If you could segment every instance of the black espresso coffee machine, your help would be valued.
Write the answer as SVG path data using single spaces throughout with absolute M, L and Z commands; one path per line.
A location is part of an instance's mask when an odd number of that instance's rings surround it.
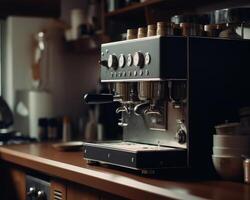
M 120 101 L 120 106 L 116 112 L 122 116 L 119 125 L 123 127 L 123 141 L 117 141 L 84 143 L 84 158 L 91 163 L 95 162 L 109 164 L 139 170 L 144 173 L 152 172 L 158 169 L 192 169 L 203 172 L 211 164 L 213 126 L 227 120 L 236 120 L 238 109 L 250 104 L 250 40 L 237 40 L 214 38 L 167 36 L 153 36 L 143 38 L 103 44 L 101 50 L 101 82 L 110 84 L 110 94 L 102 94 L 98 95 L 86 94 L 84 98 L 86 103 L 109 103 L 113 101 Z

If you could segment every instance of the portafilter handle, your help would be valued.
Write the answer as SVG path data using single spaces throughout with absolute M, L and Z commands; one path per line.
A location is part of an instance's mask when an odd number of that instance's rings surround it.
M 106 60 L 101 60 L 100 59 L 99 64 L 104 67 L 109 68 L 108 65 L 108 61 Z
M 140 104 L 139 104 L 134 107 L 134 113 L 138 116 L 139 116 L 144 114 L 147 109 L 148 111 L 149 106 L 150 108 L 150 103 L 149 102 L 145 102 Z
M 111 94 L 85 94 L 84 97 L 84 102 L 87 104 L 101 104 L 110 103 L 114 102 L 114 96 Z

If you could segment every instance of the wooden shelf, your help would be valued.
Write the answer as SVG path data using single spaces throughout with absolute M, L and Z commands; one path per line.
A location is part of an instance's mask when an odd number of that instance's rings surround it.
M 118 34 L 124 33 L 129 28 L 137 28 L 141 26 L 145 26 L 148 24 L 152 24 L 158 21 L 168 21 L 172 15 L 183 13 L 183 9 L 186 11 L 192 9 L 186 1 L 182 0 L 148 0 L 142 3 L 136 3 L 131 5 L 105 14 L 105 18 L 107 23 L 107 32 L 110 36 L 114 33 L 114 29 Z
M 194 9 L 208 5 L 212 5 L 216 4 L 223 5 L 237 6 L 244 5 L 246 4 L 247 0 L 202 0 L 204 1 L 196 0 L 189 1 L 183 0 L 146 0 L 145 2 L 139 3 L 135 3 L 129 6 L 124 7 L 107 13 L 106 12 L 105 17 L 110 18 L 121 16 L 123 15 L 126 16 L 131 13 L 143 11 L 145 8 L 149 8 L 153 7 L 161 9 L 166 9 L 165 12 L 167 13 L 169 9 L 180 9 L 184 10 L 192 8 Z
M 106 17 L 110 17 L 124 14 L 128 14 L 127 13 L 132 11 L 144 9 L 145 7 L 155 5 L 163 2 L 166 0 L 148 0 L 142 3 L 135 3 L 129 6 L 123 7 L 125 8 L 118 9 L 114 11 L 106 13 Z
M 202 13 L 221 8 L 221 7 L 225 8 L 228 5 L 244 5 L 245 0 L 202 0 L 204 1 L 196 0 L 189 1 L 183 0 L 148 0 L 142 3 L 135 3 L 129 6 L 112 11 L 104 14 L 106 23 L 105 25 L 107 34 L 114 38 L 114 33 L 120 34 L 125 33 L 128 28 L 133 28 L 144 27 L 149 24 L 154 24 L 159 21 L 169 21 L 171 18 L 171 16 L 183 14 L 187 14 Z

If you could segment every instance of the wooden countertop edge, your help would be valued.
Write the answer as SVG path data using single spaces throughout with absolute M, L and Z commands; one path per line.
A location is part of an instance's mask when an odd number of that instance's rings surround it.
M 126 177 L 105 172 L 105 173 L 68 164 L 36 156 L 26 153 L 20 152 L 2 147 L 0 147 L 0 159 L 13 163 L 20 166 L 28 168 L 44 173 L 48 175 L 54 176 L 70 181 L 93 188 L 117 195 L 127 198 L 132 199 L 139 199 L 143 197 L 143 199 L 158 199 L 156 200 L 165 199 L 205 199 L 189 194 L 185 194 L 172 191 L 166 188 L 163 188 L 148 184 Z

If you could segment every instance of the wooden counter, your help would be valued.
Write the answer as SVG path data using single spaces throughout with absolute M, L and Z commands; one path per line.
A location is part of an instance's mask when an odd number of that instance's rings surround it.
M 83 158 L 83 152 L 62 152 L 58 151 L 51 146 L 51 144 L 30 144 L 28 145 L 13 145 L 0 147 L 0 157 L 1 161 L 13 163 L 22 167 L 40 172 L 51 177 L 57 177 L 64 180 L 72 182 L 98 190 L 130 199 L 214 199 L 250 199 L 250 185 L 232 182 L 214 181 L 200 181 L 184 182 L 168 180 L 167 179 L 161 180 L 154 178 L 148 178 L 110 168 L 98 166 L 93 166 L 87 165 Z

